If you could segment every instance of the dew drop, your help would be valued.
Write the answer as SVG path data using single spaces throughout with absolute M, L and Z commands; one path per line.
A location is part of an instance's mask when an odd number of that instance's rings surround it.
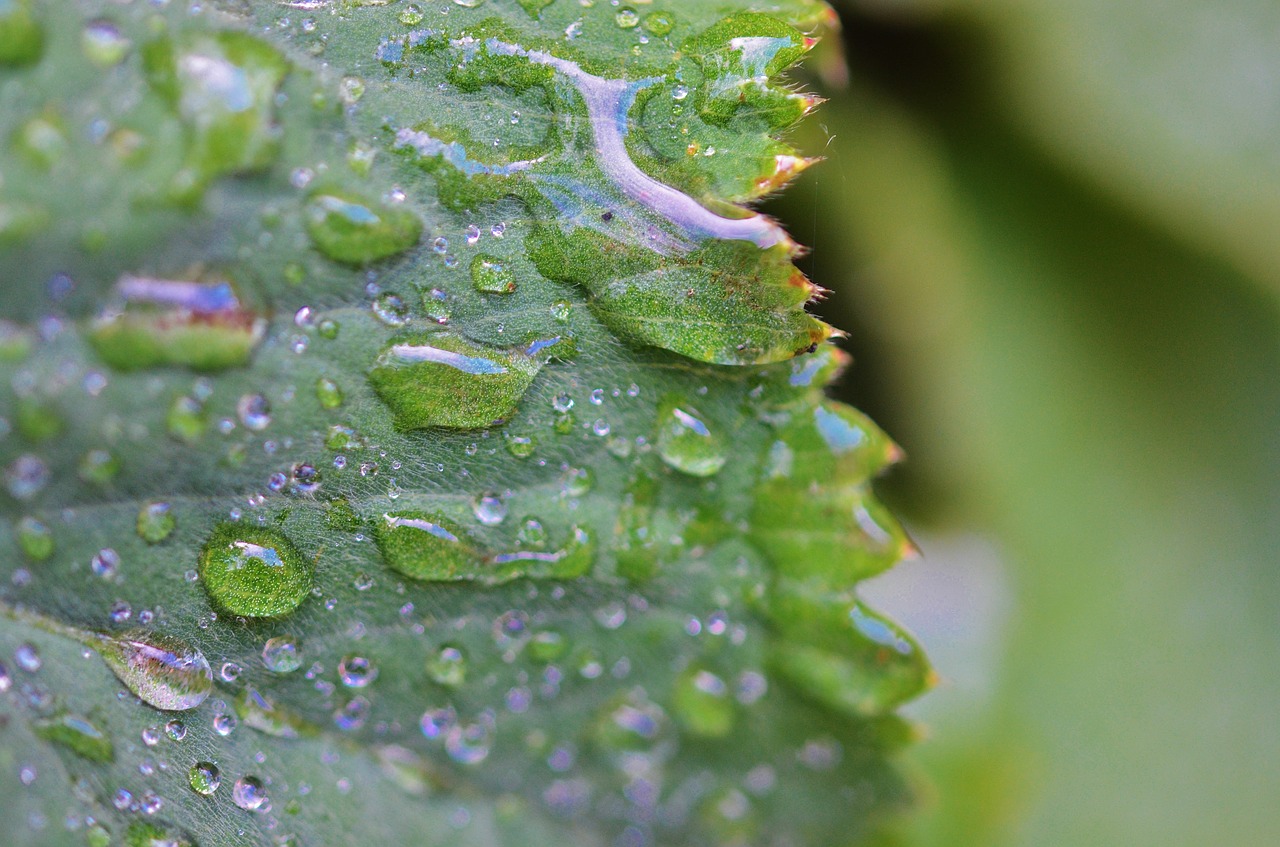
M 481 523 L 487 526 L 492 526 L 501 524 L 507 516 L 507 507 L 498 496 L 491 494 L 486 494 L 476 499 L 473 508 L 474 514 Z
M 267 428 L 271 422 L 270 405 L 266 398 L 261 394 L 244 394 L 237 403 L 237 414 L 242 424 L 247 428 L 253 431 L 261 431 Z
M 262 808 L 267 801 L 266 789 L 260 779 L 254 776 L 243 776 L 234 783 L 232 791 L 232 799 L 236 806 L 247 811 L 256 811 Z
M 371 684 L 378 677 L 378 668 L 369 659 L 358 656 L 347 656 L 340 661 L 338 669 L 339 678 L 344 685 L 350 688 L 364 688 Z
M 18 544 L 25 556 L 33 561 L 43 561 L 47 559 L 54 553 L 55 545 L 51 530 L 44 523 L 33 517 L 27 516 L 19 520 L 16 529 Z
M 460 686 L 465 681 L 467 665 L 466 657 L 461 649 L 452 645 L 444 645 L 435 654 L 428 659 L 426 669 L 429 677 L 438 684 L 450 687 Z
M 640 18 L 637 12 L 631 7 L 623 7 L 616 12 L 614 19 L 617 26 L 623 29 L 630 29 L 636 27 L 640 22 Z
M 217 527 L 202 549 L 199 560 L 199 576 L 211 598 L 218 606 L 233 614 L 257 618 L 279 616 L 292 611 L 305 599 L 311 588 L 313 567 L 283 534 L 271 529 L 224 522 Z
M 315 389 L 317 399 L 322 407 L 329 409 L 334 409 L 340 407 L 344 399 L 344 394 L 335 381 L 327 377 L 322 377 L 317 380 Z
M 313 194 L 307 205 L 305 217 L 308 233 L 317 249 L 329 258 L 346 264 L 363 265 L 397 254 L 414 245 L 421 235 L 422 222 L 413 212 L 403 208 L 381 206 L 349 193 Z
M 481 254 L 472 259 L 470 269 L 473 285 L 476 290 L 483 293 L 500 294 L 508 294 L 516 291 L 517 283 L 514 273 L 500 260 L 492 256 Z
M 262 659 L 266 668 L 272 672 L 281 674 L 293 672 L 301 666 L 302 660 L 299 642 L 295 637 L 286 635 L 271 638 L 264 645 L 262 652 Z
M 139 512 L 136 521 L 136 530 L 139 536 L 149 544 L 155 544 L 167 539 L 176 527 L 176 521 L 169 503 L 163 502 L 152 502 L 143 506 Z
M 221 772 L 215 764 L 205 761 L 201 761 L 192 766 L 188 773 L 188 781 L 192 790 L 201 795 L 206 796 L 213 795 L 221 785 Z
M 209 663 L 202 653 L 177 639 L 153 633 L 137 632 L 119 637 L 97 636 L 87 645 L 96 649 L 108 666 L 133 694 L 154 708 L 167 711 L 181 711 L 194 708 L 202 703 L 213 690 L 213 675 Z
M 656 440 L 656 447 L 661 458 L 671 467 L 685 474 L 702 477 L 714 475 L 722 468 L 727 460 L 722 439 L 717 432 L 713 431 L 694 408 L 673 398 L 667 398 L 660 407 Z

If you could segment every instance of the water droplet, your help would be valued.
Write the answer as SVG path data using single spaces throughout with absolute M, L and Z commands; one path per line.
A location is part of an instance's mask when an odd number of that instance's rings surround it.
M 236 806 L 247 811 L 255 811 L 261 809 L 267 801 L 266 789 L 261 780 L 254 776 L 243 776 L 234 783 L 232 791 L 232 799 Z
M 437 513 L 415 512 L 385 513 L 375 527 L 375 540 L 389 566 L 400 573 L 416 579 L 441 580 L 474 579 L 482 575 L 482 560 L 466 535 L 457 525 Z
M 166 418 L 166 428 L 168 433 L 175 438 L 186 443 L 193 443 L 199 439 L 207 427 L 207 416 L 201 403 L 194 398 L 182 396 L 175 399 L 168 411 Z
M 112 548 L 103 548 L 91 557 L 90 566 L 92 573 L 104 579 L 111 579 L 117 574 L 121 560 L 118 554 Z
M 640 18 L 637 12 L 631 7 L 623 7 L 615 13 L 615 22 L 618 27 L 625 29 L 630 29 L 636 27 L 640 22 Z
M 429 677 L 438 684 L 451 687 L 460 686 L 465 680 L 467 664 L 465 655 L 460 648 L 452 645 L 443 645 L 437 653 L 428 659 L 426 669 Z
M 201 795 L 208 796 L 213 795 L 221 785 L 221 772 L 215 764 L 205 761 L 201 761 L 192 766 L 188 773 L 188 781 L 192 790 Z
M 166 539 L 172 533 L 176 526 L 176 520 L 172 512 L 170 504 L 165 502 L 152 502 L 143 506 L 139 512 L 136 521 L 136 529 L 139 536 L 150 544 L 156 544 Z
M 340 661 L 338 668 L 339 677 L 344 686 L 351 688 L 364 688 L 371 684 L 378 677 L 378 668 L 368 658 L 357 656 L 347 656 Z
M 183 121 L 188 132 L 189 183 L 196 189 L 212 175 L 257 170 L 269 164 L 277 152 L 280 132 L 275 120 L 276 92 L 288 71 L 288 62 L 272 46 L 241 31 L 189 32 L 173 40 L 163 39 L 149 43 L 142 49 L 144 69 L 154 89 L 169 101 Z
M 5 470 L 5 480 L 8 491 L 15 498 L 21 500 L 29 499 L 42 490 L 49 480 L 50 472 L 44 461 L 38 457 L 30 454 L 24 454 L 16 458 Z
M 238 679 L 243 669 L 236 662 L 224 662 L 219 671 L 219 675 L 225 682 L 233 682 Z
M 44 523 L 33 517 L 25 516 L 19 520 L 16 529 L 18 544 L 24 554 L 33 561 L 45 561 L 54 553 L 55 545 L 51 530 Z
M 270 404 L 262 394 L 244 394 L 237 403 L 237 414 L 242 424 L 252 431 L 260 431 L 266 429 L 271 422 L 270 411 Z
M 316 396 L 321 406 L 327 409 L 335 409 L 342 405 L 344 398 L 343 392 L 333 379 L 322 377 L 316 381 Z
M 497 294 L 508 294 L 514 292 L 517 286 L 515 275 L 502 260 L 481 253 L 473 259 L 470 268 L 471 276 L 474 287 L 478 292 Z
M 267 669 L 276 673 L 289 673 L 298 669 L 302 663 L 299 641 L 295 637 L 285 635 L 271 638 L 264 645 L 262 652 L 263 662 Z
M 238 723 L 237 719 L 234 715 L 227 713 L 219 713 L 214 716 L 212 723 L 215 732 L 219 735 L 224 737 L 231 734 L 235 729 Z
M 33 12 L 30 0 L 10 0 L 0 7 L 0 65 L 11 66 L 27 65 L 36 62 L 42 54 L 45 39 L 43 30 Z
M 656 440 L 656 447 L 660 456 L 670 467 L 689 475 L 703 477 L 714 475 L 723 467 L 727 459 L 722 439 L 717 432 L 713 431 L 693 407 L 674 398 L 667 398 L 660 407 Z
M 491 494 L 486 494 L 476 499 L 473 509 L 476 519 L 486 526 L 492 526 L 501 524 L 507 516 L 507 507 L 498 496 Z
M 422 221 L 409 209 L 381 206 L 349 193 L 313 194 L 306 208 L 307 230 L 317 249 L 332 260 L 349 264 L 362 265 L 395 255 L 413 246 L 422 234 Z
M 352 106 L 356 104 L 364 94 L 367 87 L 361 78 L 353 76 L 347 76 L 342 79 L 339 85 L 339 99 L 347 106 Z
M 85 759 L 96 762 L 107 763 L 114 761 L 114 749 L 111 739 L 86 718 L 77 715 L 64 713 L 51 718 L 38 720 L 33 725 L 34 732 L 42 738 L 65 747 Z
M 305 599 L 311 588 L 313 567 L 283 534 L 271 529 L 225 522 L 217 527 L 200 552 L 199 575 L 212 600 L 226 611 L 247 617 L 275 617 L 292 611 Z
M 99 19 L 87 23 L 82 31 L 81 44 L 84 54 L 92 63 L 102 68 L 112 67 L 123 61 L 131 46 L 130 41 L 112 21 Z
M 165 726 L 165 733 L 172 741 L 181 741 L 186 737 L 187 731 L 186 725 L 180 720 L 174 719 L 167 722 Z
M 407 26 L 416 26 L 422 22 L 425 17 L 421 8 L 415 4 L 411 4 L 402 10 L 399 16 L 400 22 Z
M 675 715 L 685 730 L 696 736 L 711 738 L 725 737 L 732 731 L 735 720 L 735 705 L 729 694 L 728 687 L 722 678 L 707 670 L 695 667 L 688 669 L 679 676 L 675 683 L 672 706 Z
M 651 33 L 658 36 L 664 36 L 670 33 L 674 27 L 675 23 L 675 17 L 673 13 L 666 11 L 655 11 L 645 16 L 643 23 L 646 30 Z
M 535 440 L 530 436 L 522 436 L 507 432 L 503 434 L 506 448 L 511 455 L 518 458 L 527 458 L 533 454 L 536 446 Z
M 550 630 L 544 630 L 534 634 L 529 642 L 528 651 L 530 657 L 536 661 L 545 663 L 554 662 L 566 653 L 568 642 L 560 633 Z
M 445 737 L 445 748 L 450 758 L 461 764 L 472 765 L 482 762 L 489 754 L 492 741 L 490 728 L 482 721 L 467 725 L 456 724 L 449 729 Z
M 209 664 L 201 652 L 176 639 L 153 633 L 137 632 L 119 637 L 98 635 L 86 643 L 96 650 L 114 673 L 136 696 L 154 708 L 167 711 L 181 711 L 195 708 L 207 698 L 213 687 L 213 675 Z
M 452 708 L 441 708 L 439 709 L 430 709 L 424 712 L 419 723 L 422 734 L 429 739 L 437 739 L 443 737 L 456 722 L 456 714 Z
M 397 327 L 402 326 L 408 322 L 408 308 L 400 296 L 390 292 L 384 292 L 375 299 L 372 305 L 373 311 L 380 321 L 388 326 Z
M 321 320 L 317 326 L 317 331 L 321 337 L 329 340 L 336 339 L 340 328 L 340 324 L 334 320 L 326 318 Z
M 411 429 L 434 427 L 479 428 L 509 417 L 548 357 L 546 342 L 537 342 L 522 349 L 506 350 L 478 345 L 460 336 L 438 332 L 399 339 L 384 349 L 370 375 L 370 380 L 376 392 L 395 414 L 399 425 Z

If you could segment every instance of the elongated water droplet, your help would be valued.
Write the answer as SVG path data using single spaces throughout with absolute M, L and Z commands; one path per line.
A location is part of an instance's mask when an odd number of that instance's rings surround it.
M 172 637 L 146 632 L 136 632 L 117 637 L 98 635 L 88 642 L 101 656 L 114 673 L 136 696 L 154 708 L 169 711 L 181 711 L 194 708 L 202 703 L 213 690 L 213 674 L 207 659 L 196 649 Z
M 275 617 L 292 611 L 304 600 L 311 588 L 313 567 L 283 534 L 267 528 L 225 522 L 218 526 L 201 551 L 198 574 L 213 601 L 228 612 L 249 617 Z
M 393 208 L 374 203 L 349 192 L 331 192 L 313 195 L 308 202 L 305 214 L 307 230 L 316 248 L 330 259 L 347 264 L 362 265 L 392 256 L 413 246 L 421 236 L 422 222 L 415 213 L 403 208 Z
M 380 397 L 394 411 L 399 426 L 414 429 L 431 427 L 480 428 L 509 417 L 547 358 L 552 341 L 534 343 L 523 349 L 508 350 L 486 347 L 449 333 L 431 333 L 400 338 L 384 350 L 370 374 L 371 383 Z
M 42 738 L 65 747 L 85 759 L 97 762 L 106 763 L 114 760 L 114 749 L 111 739 L 86 718 L 77 715 L 64 713 L 51 718 L 37 720 L 33 726 L 35 733 Z
M 117 283 L 116 294 L 125 301 L 124 307 L 104 311 L 90 326 L 88 337 L 99 357 L 116 370 L 129 371 L 158 366 L 179 366 L 198 371 L 216 371 L 245 364 L 265 332 L 266 320 L 242 306 L 230 284 L 224 280 L 209 282 L 163 279 L 125 274 Z
M 465 580 L 480 577 L 482 558 L 470 540 L 458 525 L 437 513 L 412 511 L 384 514 L 375 525 L 375 539 L 382 554 L 391 568 L 411 578 L 435 581 Z

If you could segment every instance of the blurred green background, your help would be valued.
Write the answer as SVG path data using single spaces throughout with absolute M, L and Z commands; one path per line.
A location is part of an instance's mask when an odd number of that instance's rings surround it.
M 932 650 L 944 682 L 913 709 L 930 733 L 911 758 L 930 802 L 900 836 L 907 845 L 1272 845 L 1280 843 L 1280 234 L 1280 3 L 1234 0 L 1210 3 L 1144 0 L 864 0 L 841 5 L 850 78 L 842 87 L 833 61 L 822 92 L 832 99 L 809 123 L 801 147 L 827 157 L 771 208 L 812 251 L 805 270 L 834 294 L 818 310 L 852 334 L 846 345 L 857 361 L 841 390 L 902 442 L 910 459 L 881 489 L 913 527 L 926 557 L 869 586 L 866 593 L 908 623 Z

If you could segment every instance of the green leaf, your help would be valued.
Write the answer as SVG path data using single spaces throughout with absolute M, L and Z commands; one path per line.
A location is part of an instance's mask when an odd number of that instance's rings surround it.
M 856 584 L 911 549 L 867 487 L 898 453 L 871 422 L 822 396 L 842 361 L 804 305 L 818 291 L 791 263 L 796 248 L 777 223 L 740 205 L 794 176 L 803 160 L 779 136 L 814 104 L 778 76 L 806 53 L 829 12 L 813 1 L 772 4 L 768 16 L 709 2 L 634 9 L 562 3 L 342 4 L 313 9 L 263 2 L 177 8 L 88 3 L 51 12 L 15 5 L 43 33 L 34 56 L 1 73 L 1 332 L 0 780 L 7 836 L 13 844 L 615 844 L 860 843 L 912 800 L 893 756 L 914 733 L 893 711 L 932 680 L 919 646 L 856 599 Z

